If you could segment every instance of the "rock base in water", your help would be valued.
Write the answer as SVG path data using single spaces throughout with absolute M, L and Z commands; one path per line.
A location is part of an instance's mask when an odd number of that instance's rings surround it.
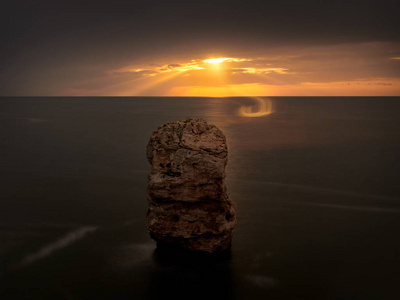
M 227 163 L 227 147 L 225 135 L 216 127 L 201 119 L 191 119 L 184 121 L 170 122 L 160 127 L 153 133 L 147 146 L 147 157 L 153 168 L 148 179 L 148 195 L 149 209 L 147 215 L 147 224 L 151 237 L 159 243 L 192 251 L 212 253 L 225 250 L 230 247 L 236 222 L 235 207 L 227 194 L 225 182 L 225 167 Z

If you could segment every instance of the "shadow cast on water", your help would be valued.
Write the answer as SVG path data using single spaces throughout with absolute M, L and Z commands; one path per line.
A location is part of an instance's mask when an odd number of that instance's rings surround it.
M 221 253 L 212 254 L 196 253 L 181 250 L 158 244 L 152 256 L 156 269 L 152 276 L 148 290 L 148 298 L 152 299 L 167 298 L 172 297 L 176 299 L 184 298 L 197 299 L 213 298 L 234 299 L 234 287 L 231 266 L 231 250 L 229 249 Z

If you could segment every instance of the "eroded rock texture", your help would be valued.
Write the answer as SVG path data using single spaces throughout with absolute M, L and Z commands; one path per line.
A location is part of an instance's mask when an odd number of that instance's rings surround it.
M 171 245 L 188 250 L 204 252 L 210 252 L 223 251 L 230 246 L 236 221 L 234 203 L 228 198 L 225 182 L 225 167 L 227 163 L 227 147 L 225 135 L 216 127 L 201 119 L 190 119 L 185 121 L 169 122 L 159 128 L 151 137 L 147 147 L 147 157 L 152 166 L 152 170 L 148 178 L 148 195 L 149 209 L 147 215 L 147 224 L 151 237 L 158 242 Z

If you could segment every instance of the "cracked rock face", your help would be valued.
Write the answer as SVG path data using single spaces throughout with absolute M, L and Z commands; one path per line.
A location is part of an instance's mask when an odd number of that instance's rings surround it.
M 216 127 L 201 119 L 190 119 L 185 121 L 169 122 L 160 127 L 153 133 L 147 146 L 147 157 L 152 166 L 152 170 L 148 178 L 148 195 L 149 209 L 147 215 L 147 226 L 152 238 L 160 243 L 187 250 L 212 253 L 229 248 L 233 235 L 233 231 L 236 224 L 235 207 L 227 194 L 225 182 L 225 167 L 227 163 L 227 147 L 225 135 Z

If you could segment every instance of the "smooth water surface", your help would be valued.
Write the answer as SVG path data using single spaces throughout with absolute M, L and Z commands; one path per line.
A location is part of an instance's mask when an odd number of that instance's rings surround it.
M 308 97 L 256 98 L 0 98 L 0 181 L 0 299 L 153 299 L 170 297 L 192 299 L 400 299 L 400 183 L 400 98 Z M 227 173 L 228 193 L 237 205 L 238 222 L 230 254 L 217 258 L 197 258 L 176 256 L 158 251 L 147 233 L 145 224 L 147 175 L 151 167 L 145 158 L 145 148 L 152 132 L 165 122 L 189 118 L 200 117 L 218 126 L 227 136 L 229 149 Z M 254 117 L 263 105 L 272 105 L 272 113 Z M 247 105 L 247 116 L 239 115 Z

